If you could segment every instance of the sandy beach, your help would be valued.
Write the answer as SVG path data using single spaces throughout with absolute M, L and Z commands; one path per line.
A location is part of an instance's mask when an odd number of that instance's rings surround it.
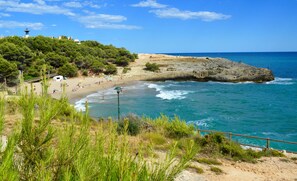
M 154 74 L 153 73 L 143 70 L 144 66 L 146 62 L 150 61 L 151 54 L 141 54 L 139 59 L 128 66 L 132 69 L 124 74 L 123 72 L 123 68 L 119 67 L 118 70 L 118 75 L 113 75 L 109 76 L 103 75 L 99 75 L 88 77 L 81 76 L 60 81 L 55 81 L 52 79 L 49 80 L 49 87 L 48 92 L 52 97 L 57 99 L 61 97 L 63 92 L 63 84 L 65 88 L 65 95 L 71 100 L 78 99 L 83 97 L 96 91 L 106 89 L 117 86 L 120 86 L 132 83 L 135 81 L 143 80 L 149 76 Z M 41 82 L 37 82 L 33 84 L 34 90 L 37 94 L 41 94 Z M 30 88 L 30 84 L 26 83 L 26 86 Z M 155 55 L 161 58 L 163 56 Z

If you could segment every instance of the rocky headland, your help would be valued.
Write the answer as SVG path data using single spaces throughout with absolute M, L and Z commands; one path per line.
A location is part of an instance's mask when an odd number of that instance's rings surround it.
M 62 94 L 62 83 L 66 84 L 65 91 L 66 96 L 70 99 L 78 99 L 94 92 L 96 92 L 100 89 L 107 89 L 116 86 L 132 83 L 135 81 L 154 81 L 177 80 L 211 81 L 230 82 L 242 82 L 251 81 L 259 83 L 274 80 L 274 77 L 272 71 L 264 68 L 259 68 L 247 65 L 243 63 L 233 62 L 223 58 L 195 57 L 190 57 L 172 56 L 160 54 L 139 54 L 139 58 L 135 60 L 135 62 L 130 63 L 128 67 L 118 67 L 117 69 L 118 74 L 113 76 L 95 75 L 86 77 L 82 76 L 65 80 L 62 82 L 58 82 L 50 80 L 49 92 L 53 98 L 60 98 Z M 144 65 L 149 62 L 159 65 L 160 70 L 156 72 L 145 70 L 146 66 Z M 40 83 L 34 83 L 33 85 L 37 93 L 41 93 L 41 87 Z
M 274 80 L 273 74 L 271 70 L 264 68 L 259 68 L 252 66 L 239 62 L 234 62 L 226 59 L 220 58 L 198 57 L 189 57 L 173 56 L 153 54 L 139 54 L 139 62 L 133 65 L 144 66 L 145 62 L 157 63 L 160 67 L 160 72 L 152 74 L 148 74 L 147 78 L 143 78 L 146 80 L 161 80 L 176 79 L 204 81 L 236 82 L 242 82 L 249 81 L 256 82 L 260 83 Z

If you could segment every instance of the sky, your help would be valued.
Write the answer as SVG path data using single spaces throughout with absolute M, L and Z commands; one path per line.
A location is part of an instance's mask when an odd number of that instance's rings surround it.
M 24 29 L 29 28 L 31 36 L 43 35 L 57 37 L 61 35 L 70 36 L 75 39 L 84 40 L 95 40 L 105 44 L 111 44 L 118 47 L 124 47 L 135 53 L 179 53 L 202 52 L 256 52 L 279 51 L 297 51 L 297 0 L 68 0 L 64 1 L 60 0 L 0 0 L 0 36 L 24 36 Z

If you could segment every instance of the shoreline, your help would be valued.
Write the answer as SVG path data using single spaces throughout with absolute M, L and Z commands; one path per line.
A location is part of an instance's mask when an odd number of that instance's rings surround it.
M 63 83 L 65 86 L 65 93 L 70 102 L 73 103 L 74 101 L 100 90 L 108 89 L 113 87 L 130 84 L 136 81 L 153 81 L 176 80 L 193 80 L 203 82 L 207 81 L 230 82 L 244 82 L 248 81 L 261 82 L 269 81 L 274 79 L 271 71 L 267 69 L 253 67 L 245 64 L 233 62 L 226 59 L 219 58 L 197 57 L 175 56 L 160 54 L 139 54 L 139 57 L 127 67 L 131 69 L 127 73 L 123 73 L 123 67 L 118 67 L 117 70 L 118 74 L 109 76 L 105 75 L 71 78 L 58 82 L 51 80 L 49 81 L 50 85 L 48 90 L 50 95 L 54 98 L 59 99 L 62 95 Z M 158 64 L 160 68 L 160 72 L 152 72 L 145 70 L 145 64 L 149 62 Z M 41 93 L 41 83 L 33 83 L 34 90 L 37 94 Z M 30 84 L 25 85 L 30 88 Z

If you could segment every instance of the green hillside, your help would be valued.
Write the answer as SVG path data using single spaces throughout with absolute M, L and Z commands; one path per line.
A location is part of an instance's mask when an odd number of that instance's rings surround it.
M 137 58 L 137 54 L 132 54 L 124 48 L 117 48 L 111 45 L 104 45 L 96 41 L 83 41 L 79 43 L 69 40 L 63 35 L 61 39 L 41 36 L 25 38 L 15 36 L 2 38 L 0 40 L 0 82 L 4 82 L 6 78 L 8 84 L 14 84 L 18 74 L 18 70 L 22 70 L 24 75 L 25 80 L 35 77 L 39 77 L 42 65 L 46 64 L 48 65 L 49 73 L 57 73 L 69 77 L 75 77 L 79 71 L 85 75 L 89 73 L 96 74 L 102 73 L 109 74 L 116 74 L 116 66 L 126 66 Z

